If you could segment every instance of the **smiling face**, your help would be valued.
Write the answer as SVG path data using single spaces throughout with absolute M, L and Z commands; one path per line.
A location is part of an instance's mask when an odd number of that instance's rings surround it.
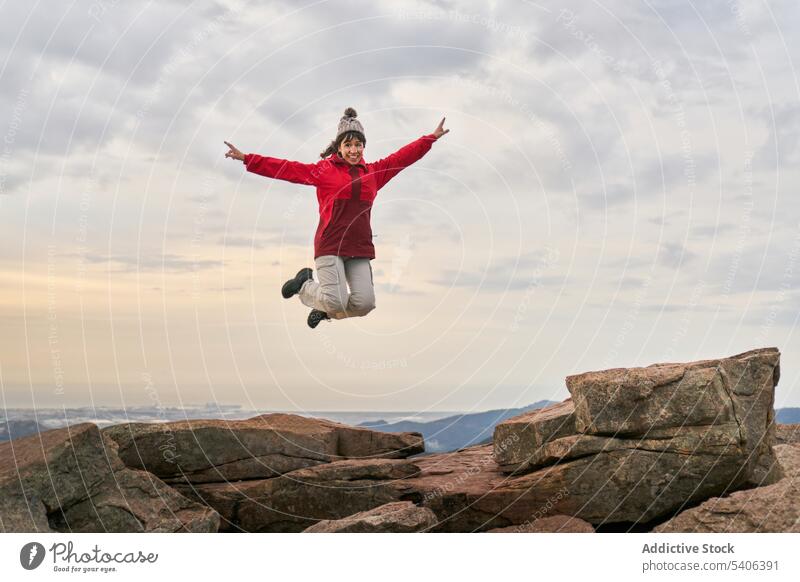
M 342 140 L 339 146 L 339 153 L 343 159 L 345 159 L 349 164 L 353 165 L 359 162 L 363 154 L 364 146 L 360 139 L 356 137 Z

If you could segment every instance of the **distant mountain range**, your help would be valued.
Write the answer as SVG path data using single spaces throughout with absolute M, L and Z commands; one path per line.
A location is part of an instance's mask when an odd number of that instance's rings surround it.
M 800 423 L 800 408 L 782 408 L 776 410 L 776 422 L 782 424 L 795 424 Z
M 0 442 L 21 438 L 29 435 L 48 430 L 40 425 L 35 421 L 31 420 L 9 420 L 7 421 L 0 421 Z
M 541 408 L 555 403 L 554 401 L 544 400 L 521 408 L 501 409 L 482 412 L 459 414 L 427 422 L 404 421 L 389 423 L 381 420 L 361 423 L 357 426 L 388 432 L 399 432 L 414 431 L 422 433 L 425 441 L 425 454 L 453 451 L 463 447 L 491 442 L 495 426 L 502 421 L 529 411 Z

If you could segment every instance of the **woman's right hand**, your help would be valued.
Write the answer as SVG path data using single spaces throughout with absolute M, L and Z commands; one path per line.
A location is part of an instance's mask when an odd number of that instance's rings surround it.
M 226 141 L 223 142 L 229 147 L 229 151 L 225 155 L 226 158 L 230 158 L 235 159 L 240 161 L 244 161 L 244 154 L 234 146 L 230 143 Z

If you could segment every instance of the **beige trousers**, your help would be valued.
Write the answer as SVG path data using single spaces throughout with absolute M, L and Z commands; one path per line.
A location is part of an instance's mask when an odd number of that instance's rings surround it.
M 364 258 L 323 255 L 315 259 L 316 269 L 315 280 L 309 280 L 304 283 L 298 294 L 303 305 L 323 311 L 332 319 L 341 319 L 349 317 L 357 317 L 366 315 L 375 308 L 375 300 L 374 285 L 370 259 Z

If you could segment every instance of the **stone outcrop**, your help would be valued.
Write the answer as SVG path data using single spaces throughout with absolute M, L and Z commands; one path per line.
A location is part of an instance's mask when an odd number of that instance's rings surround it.
M 409 501 L 386 504 L 371 510 L 358 513 L 340 520 L 324 520 L 306 529 L 303 533 L 403 533 L 424 532 L 434 526 L 437 521 L 435 514 L 430 509 L 418 507 Z
M 343 459 L 389 458 L 404 458 L 424 451 L 423 439 L 420 433 L 386 433 L 342 424 L 323 419 L 309 418 L 291 414 L 274 413 L 238 421 L 210 420 L 191 420 L 158 424 L 134 423 L 111 426 L 103 432 L 118 443 L 121 458 L 128 467 L 146 470 L 171 483 L 212 483 L 275 477 L 299 469 L 312 467 Z
M 349 459 L 293 471 L 274 478 L 249 480 L 227 483 L 211 483 L 195 485 L 174 485 L 187 495 L 212 507 L 221 514 L 223 522 L 220 529 L 224 531 L 253 532 L 300 532 L 321 520 L 337 520 L 401 499 L 396 483 L 419 472 L 419 468 L 411 460 L 395 459 Z
M 492 442 L 447 453 L 411 457 L 425 450 L 420 432 L 389 433 L 291 414 L 271 414 L 241 421 L 201 420 L 150 424 L 132 423 L 99 430 L 93 424 L 82 424 L 0 444 L 0 531 L 165 531 L 312 532 L 399 531 L 432 532 L 577 532 L 648 529 L 661 522 L 656 531 L 797 531 L 800 448 L 797 425 L 774 426 L 773 401 L 780 370 L 778 349 L 766 347 L 723 359 L 591 372 L 566 377 L 570 398 L 552 406 L 510 418 L 496 426 Z
M 196 420 L 176 423 L 118 425 L 99 431 L 95 425 L 85 424 L 42 433 L 43 445 L 36 436 L 4 443 L 0 449 L 0 523 L 5 531 L 188 531 L 236 531 L 301 531 L 321 520 L 337 520 L 399 500 L 399 494 L 390 484 L 420 471 L 406 456 L 425 451 L 420 433 L 387 433 L 288 414 L 270 414 L 243 421 Z
M 774 446 L 774 450 L 786 476 L 775 484 L 747 490 L 734 492 L 729 496 L 709 499 L 698 506 L 682 512 L 668 521 L 656 527 L 654 532 L 671 533 L 730 533 L 785 532 L 800 533 L 800 450 L 800 445 L 796 444 Z
M 217 532 L 219 517 L 214 510 L 191 501 L 149 473 L 128 469 L 118 457 L 116 443 L 104 437 L 95 425 L 87 423 L 50 431 L 0 444 L 0 530 L 7 532 L 177 532 Z
M 489 530 L 487 533 L 594 533 L 595 531 L 591 524 L 578 518 L 562 515 L 553 515 L 516 526 Z
M 560 512 L 597 524 L 616 522 L 645 523 L 675 511 L 681 506 L 740 488 L 775 483 L 781 476 L 770 445 L 774 436 L 773 390 L 779 379 L 779 351 L 768 347 L 721 359 L 678 364 L 656 364 L 643 368 L 615 369 L 569 376 L 566 383 L 572 398 L 560 404 L 501 423 L 495 429 L 494 456 L 500 468 L 514 477 L 502 486 L 552 491 L 561 486 L 569 492 L 557 505 Z

